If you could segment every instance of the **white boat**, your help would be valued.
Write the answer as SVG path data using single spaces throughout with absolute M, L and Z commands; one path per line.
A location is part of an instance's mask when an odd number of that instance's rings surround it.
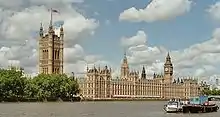
M 168 102 L 165 106 L 164 104 L 164 111 L 168 113 L 171 113 L 182 112 L 182 108 L 184 104 L 182 103 L 184 102 L 180 101 L 180 99 L 173 99 L 169 101 Z

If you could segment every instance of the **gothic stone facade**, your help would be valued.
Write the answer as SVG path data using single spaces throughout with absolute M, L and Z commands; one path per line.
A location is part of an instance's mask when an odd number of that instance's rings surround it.
M 160 98 L 164 99 L 177 98 L 188 99 L 189 97 L 198 96 L 200 91 L 197 81 L 189 78 L 187 79 L 181 79 L 174 80 L 173 75 L 173 67 L 169 53 L 168 54 L 164 66 L 164 74 L 160 75 L 154 74 L 152 78 L 147 78 L 146 75 L 145 68 L 143 67 L 140 77 L 138 72 L 134 71 L 130 71 L 127 59 L 125 54 L 121 68 L 121 73 L 120 78 L 112 78 L 112 73 L 111 69 L 106 66 L 103 69 L 94 67 L 95 68 L 87 69 L 87 73 L 85 78 L 78 79 L 79 81 L 81 92 L 84 98 L 93 99 L 101 99 L 124 98 Z
M 39 34 L 40 35 L 39 44 L 39 73 L 50 74 L 54 74 L 52 73 L 58 74 L 62 74 L 63 72 L 63 44 L 64 34 L 63 27 L 60 28 L 60 35 L 56 35 L 52 25 L 52 21 L 50 21 L 50 25 L 48 29 L 48 33 L 46 34 L 44 34 L 43 28 L 41 24 L 41 26 Z

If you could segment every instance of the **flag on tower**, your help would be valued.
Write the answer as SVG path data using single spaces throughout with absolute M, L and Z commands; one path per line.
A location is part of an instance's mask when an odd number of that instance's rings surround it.
M 53 8 L 47 10 L 55 13 L 59 13 L 59 11 L 55 9 L 51 9 Z
M 52 9 L 52 12 L 59 13 L 59 11 L 54 9 Z
M 53 11 L 55 13 L 59 13 L 59 11 L 51 8 L 52 9 L 48 9 L 49 12 L 50 10 L 50 26 L 52 29 L 52 24 L 53 22 L 52 21 L 53 17 L 52 19 L 53 15 Z
M 59 13 L 59 11 L 55 9 L 50 8 L 50 9 L 47 10 L 55 13 Z

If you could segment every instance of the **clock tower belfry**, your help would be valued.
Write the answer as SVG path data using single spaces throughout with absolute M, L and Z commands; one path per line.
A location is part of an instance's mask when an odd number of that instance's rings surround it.
M 170 57 L 169 52 L 168 52 L 164 66 L 164 82 L 167 83 L 172 83 L 173 73 L 173 67 L 172 62 Z

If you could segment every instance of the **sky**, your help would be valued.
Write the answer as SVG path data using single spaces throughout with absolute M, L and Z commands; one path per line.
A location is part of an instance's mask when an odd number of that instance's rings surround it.
M 220 13 L 220 0 L 125 0 L 36 0 L 0 0 L 0 67 L 6 67 L 11 64 L 20 66 L 24 68 L 26 73 L 34 75 L 38 73 L 38 44 L 39 36 L 38 34 L 41 21 L 43 24 L 45 33 L 47 32 L 50 16 L 48 9 L 53 8 L 60 12 L 53 14 L 53 22 L 57 34 L 59 34 L 59 27 L 63 25 L 65 34 L 64 65 L 65 74 L 73 71 L 77 74 L 81 74 L 85 72 L 86 66 L 93 67 L 94 65 L 103 67 L 107 65 L 113 69 L 113 77 L 116 77 L 119 73 L 121 61 L 125 52 L 126 52 L 131 71 L 132 70 L 140 71 L 144 65 L 147 70 L 147 74 L 151 77 L 154 72 L 159 73 L 163 73 L 163 66 L 166 55 L 169 51 L 174 67 L 174 73 L 175 77 L 182 77 L 189 76 L 198 77 L 202 79 L 208 79 L 211 77 L 218 77 L 220 74 Z

